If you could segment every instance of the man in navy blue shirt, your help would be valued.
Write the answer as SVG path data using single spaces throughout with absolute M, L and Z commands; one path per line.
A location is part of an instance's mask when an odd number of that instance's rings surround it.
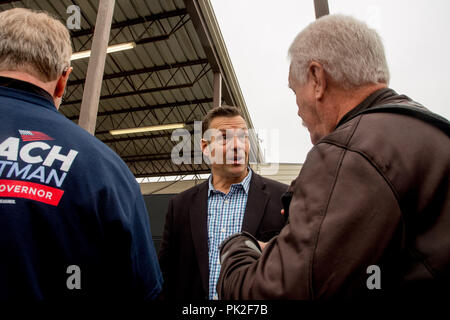
M 148 215 L 138 184 L 126 165 L 110 148 L 57 112 L 70 72 L 71 45 L 68 31 L 64 25 L 47 14 L 17 8 L 0 13 L 0 256 L 0 299 L 60 299 L 73 298 L 102 299 L 153 299 L 161 292 L 162 278 L 151 236 Z

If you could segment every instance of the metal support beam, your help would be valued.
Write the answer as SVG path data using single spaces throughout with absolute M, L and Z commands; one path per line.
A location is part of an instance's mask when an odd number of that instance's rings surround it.
M 241 92 L 224 42 L 219 29 L 215 16 L 212 5 L 208 0 L 184 0 L 185 6 L 207 57 L 213 72 L 220 72 L 222 76 L 223 88 L 222 95 L 224 101 L 228 104 L 236 106 L 241 108 L 243 112 L 249 128 L 254 128 L 244 100 Z M 250 153 L 250 157 L 251 161 L 262 162 L 262 155 L 259 144 L 255 134 L 251 133 L 249 138 L 251 146 Z
M 219 55 L 216 51 L 215 46 L 203 17 L 197 0 L 184 0 L 185 5 L 188 13 L 195 28 L 200 41 L 211 66 L 213 72 L 218 72 L 224 75 L 224 70 L 220 64 L 220 60 Z M 224 99 L 228 104 L 233 105 L 237 105 L 236 101 L 232 95 L 231 90 L 226 78 L 223 78 L 224 89 L 223 92 Z
M 192 100 L 163 104 L 149 105 L 116 110 L 99 112 L 97 115 L 98 117 L 115 115 L 118 114 L 123 114 L 142 111 L 154 110 L 168 108 L 181 107 L 185 106 L 194 105 L 213 102 L 213 99 L 209 98 L 201 99 Z M 66 117 L 71 120 L 75 120 L 79 118 L 76 114 L 75 116 Z
M 162 35 L 151 37 L 140 39 L 135 41 L 136 45 L 140 45 L 143 44 L 156 42 L 160 41 L 164 41 L 170 38 L 170 34 L 164 34 Z
M 314 0 L 314 5 L 315 9 L 316 19 L 329 14 L 329 11 L 328 0 Z
M 86 81 L 83 94 L 83 98 L 80 111 L 80 116 L 79 125 L 92 134 L 95 132 L 97 114 L 100 95 L 105 62 L 110 33 L 111 23 L 113 15 L 115 0 L 100 0 L 99 5 L 96 22 L 96 27 L 94 32 L 91 55 L 89 61 Z
M 154 161 L 166 160 L 170 160 L 172 155 L 171 153 L 155 153 L 153 154 L 143 154 L 132 156 L 123 156 L 121 157 L 123 161 L 127 163 L 138 162 L 142 162 L 156 160 Z M 192 150 L 190 156 L 192 160 L 193 158 L 197 156 L 202 156 L 202 152 L 200 151 L 196 152 Z
M 203 64 L 208 63 L 208 59 L 199 59 L 197 60 L 188 61 L 171 64 L 143 68 L 134 70 L 126 71 L 110 74 L 103 74 L 103 80 L 107 80 L 112 79 L 128 76 L 156 72 L 164 70 L 168 70 L 176 68 L 191 66 L 199 65 Z M 70 86 L 82 84 L 87 80 L 85 79 L 79 79 L 75 80 L 68 81 L 67 86 Z
M 193 85 L 192 83 L 189 83 L 185 84 L 171 86 L 159 87 L 141 90 L 120 93 L 107 95 L 103 95 L 99 98 L 103 100 L 106 99 L 118 98 L 132 95 L 136 95 L 156 92 L 160 91 L 164 91 L 177 89 L 188 88 L 192 87 Z M 65 102 L 63 106 L 67 107 L 69 105 L 74 105 L 79 103 L 82 102 L 81 98 L 76 100 L 72 100 Z M 85 87 L 89 88 L 87 80 L 86 83 Z M 83 96 L 83 101 L 84 103 L 84 95 L 86 91 L 85 89 Z M 97 107 L 98 109 L 98 100 L 97 102 Z M 97 109 L 96 111 L 95 115 L 97 115 Z M 101 78 L 100 80 L 100 86 L 101 84 Z M 80 114 L 80 120 L 81 118 L 81 112 Z M 89 72 L 89 68 L 88 67 L 88 72 Z
M 213 104 L 213 108 L 219 107 L 221 106 L 222 96 L 222 77 L 220 73 L 219 72 L 215 72 L 214 75 L 214 85 Z
M 133 175 L 137 178 L 152 177 L 167 176 L 173 176 L 188 175 L 203 174 L 207 174 L 211 173 L 211 169 L 207 168 L 205 169 L 194 169 L 191 171 L 175 171 L 161 172 L 149 174 L 135 174 Z
M 186 15 L 188 10 L 184 9 L 175 10 L 146 16 L 114 23 L 111 26 L 111 30 L 118 29 L 124 27 L 129 26 L 146 23 L 178 16 Z M 71 32 L 71 38 L 93 34 L 95 28 L 87 28 L 89 29 L 84 29 L 76 31 Z

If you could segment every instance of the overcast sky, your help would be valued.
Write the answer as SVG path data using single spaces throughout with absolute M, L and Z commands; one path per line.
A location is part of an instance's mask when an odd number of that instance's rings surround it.
M 255 128 L 262 130 L 263 146 L 266 150 L 266 161 L 271 162 L 278 161 L 282 163 L 303 163 L 307 153 L 312 147 L 307 130 L 301 124 L 296 112 L 295 96 L 287 86 L 288 68 L 287 51 L 294 37 L 315 18 L 313 0 L 211 0 L 242 91 Z M 365 21 L 379 32 L 383 39 L 391 75 L 390 87 L 400 93 L 405 94 L 448 119 L 450 118 L 450 0 L 426 0 L 383 0 L 369 1 L 347 0 L 329 0 L 330 13 L 341 13 L 350 15 Z M 275 140 L 264 136 L 264 132 L 274 133 Z

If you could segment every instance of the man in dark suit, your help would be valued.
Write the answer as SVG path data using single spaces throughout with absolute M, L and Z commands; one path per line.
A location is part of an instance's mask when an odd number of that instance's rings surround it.
M 281 213 L 281 196 L 287 190 L 287 185 L 261 177 L 248 167 L 249 142 L 247 125 L 239 110 L 235 107 L 223 106 L 211 110 L 203 121 L 204 138 L 201 142 L 203 152 L 211 167 L 211 176 L 207 181 L 173 197 L 169 204 L 161 247 L 159 253 L 159 260 L 164 279 L 163 299 L 190 300 L 217 299 L 216 284 L 220 270 L 219 253 L 219 244 L 228 236 L 236 232 L 247 231 L 261 241 L 266 241 L 278 234 L 286 222 Z

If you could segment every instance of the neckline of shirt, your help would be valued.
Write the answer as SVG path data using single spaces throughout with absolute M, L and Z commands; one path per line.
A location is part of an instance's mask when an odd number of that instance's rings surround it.
M 248 169 L 248 173 L 244 179 L 241 182 L 235 183 L 230 186 L 230 190 L 228 194 L 232 192 L 232 191 L 235 187 L 240 186 L 244 189 L 245 193 L 248 194 L 250 181 L 251 181 L 252 174 L 252 170 L 249 166 Z M 210 197 L 212 193 L 221 193 L 225 195 L 228 195 L 220 191 L 216 190 L 213 185 L 212 182 L 212 173 L 208 179 L 208 186 L 209 184 L 208 192 L 208 197 Z

